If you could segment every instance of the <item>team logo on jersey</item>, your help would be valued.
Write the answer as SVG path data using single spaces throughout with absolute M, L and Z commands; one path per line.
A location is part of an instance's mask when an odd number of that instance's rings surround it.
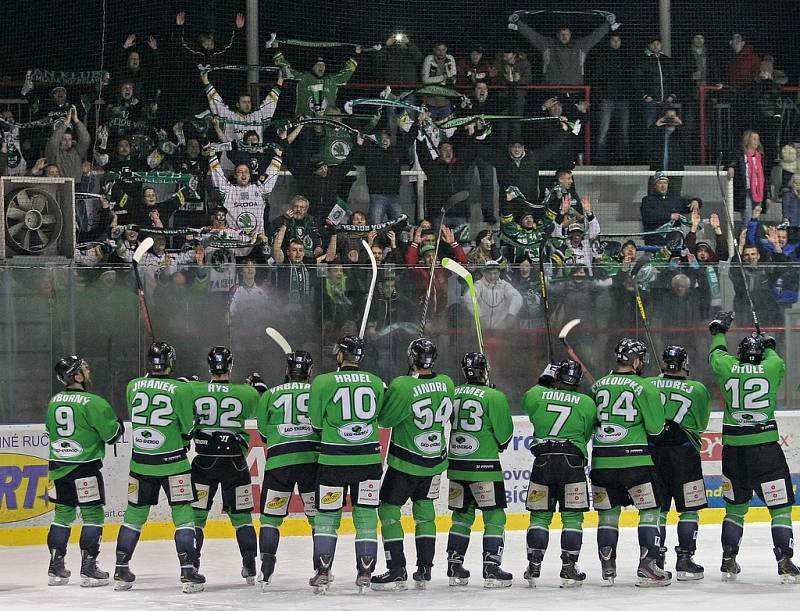
M 344 161 L 348 156 L 351 150 L 351 146 L 348 142 L 341 140 L 335 140 L 330 143 L 329 148 L 329 152 L 336 160 L 340 161 Z
M 766 414 L 759 412 L 747 412 L 744 411 L 740 412 L 736 412 L 732 414 L 733 419 L 740 424 L 751 424 L 761 422 L 767 420 L 768 418 Z
M 266 508 L 274 510 L 279 509 L 286 505 L 289 501 L 289 497 L 275 497 L 266 503 Z M 330 493 L 326 496 L 334 495 L 340 495 L 340 493 Z M 338 500 L 338 496 L 336 497 Z
M 311 434 L 313 431 L 309 424 L 280 424 L 277 428 L 280 435 L 287 437 L 303 436 Z
M 250 230 L 254 229 L 256 225 L 255 218 L 253 214 L 249 212 L 243 212 L 237 216 L 236 221 L 238 227 L 243 230 Z
M 371 424 L 361 423 L 349 423 L 338 428 L 339 435 L 345 440 L 351 442 L 357 442 L 367 438 L 373 433 L 373 428 Z
M 442 434 L 438 431 L 428 431 L 415 436 L 414 441 L 415 445 L 422 451 L 426 453 L 437 453 L 441 452 L 442 442 Z
M 61 439 L 51 443 L 51 450 L 57 457 L 66 460 L 79 456 L 83 452 L 83 448 L 77 441 L 69 439 Z
M 466 433 L 459 432 L 451 436 L 449 447 L 449 452 L 454 455 L 468 455 L 477 451 L 480 446 L 479 440 L 475 437 Z
M 323 496 L 320 502 L 321 504 L 328 505 L 336 503 L 342 496 L 342 492 L 336 491 L 327 493 Z
M 623 426 L 612 424 L 602 424 L 596 429 L 595 438 L 602 443 L 613 443 L 623 439 L 628 435 L 628 430 Z
M 150 450 L 160 448 L 165 441 L 165 437 L 159 430 L 148 428 L 144 428 L 140 429 L 136 429 L 133 434 L 133 442 L 135 447 L 144 450 Z

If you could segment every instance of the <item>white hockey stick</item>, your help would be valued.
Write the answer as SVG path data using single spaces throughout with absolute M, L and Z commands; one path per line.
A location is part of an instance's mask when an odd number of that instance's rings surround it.
M 445 257 L 441 263 L 442 267 L 461 277 L 467 284 L 472 304 L 480 353 L 484 352 L 482 333 L 479 310 L 476 295 L 473 278 L 471 273 L 459 263 L 449 258 Z
M 149 339 L 152 344 L 155 339 L 152 323 L 147 305 L 145 294 L 138 267 L 141 260 L 145 253 L 153 246 L 154 242 L 153 237 L 146 237 L 136 249 L 133 255 L 132 265 L 134 270 L 138 296 Z
M 377 263 L 370 246 L 363 238 L 361 242 L 369 257 L 372 270 L 372 274 L 369 291 L 366 299 L 364 312 L 360 329 L 359 337 L 363 339 L 365 333 L 374 292 L 377 279 Z
M 274 328 L 268 326 L 265 331 L 268 336 L 274 341 L 278 344 L 285 354 L 289 354 L 293 351 L 289 343 L 281 333 Z
M 586 374 L 592 384 L 595 382 L 595 378 L 587 368 L 567 340 L 567 336 L 571 330 L 581 322 L 581 319 L 574 319 L 567 322 L 562 328 L 558 335 L 559 340 L 561 341 L 571 359 L 578 363 Z

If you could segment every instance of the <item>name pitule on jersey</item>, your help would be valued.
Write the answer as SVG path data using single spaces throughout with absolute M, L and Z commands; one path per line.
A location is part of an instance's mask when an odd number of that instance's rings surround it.
M 573 394 L 559 391 L 556 390 L 544 391 L 541 397 L 546 400 L 551 400 L 571 403 L 577 405 L 580 403 L 581 399 L 580 397 Z
M 177 385 L 166 381 L 155 378 L 145 378 L 137 381 L 134 385 L 133 391 L 137 391 L 143 389 L 149 389 L 162 390 L 174 394 L 177 389 Z
M 731 373 L 737 374 L 738 373 L 746 374 L 761 373 L 765 373 L 764 366 L 761 364 L 757 365 L 744 363 L 746 364 L 735 364 L 731 366 Z
M 371 383 L 370 375 L 363 373 L 335 373 L 335 381 L 338 383 L 356 383 L 360 382 Z
M 592 388 L 595 389 L 607 386 L 616 386 L 616 385 L 628 387 L 632 389 L 637 396 L 643 392 L 643 386 L 639 383 L 626 376 L 608 376 L 602 380 L 602 384 L 597 384 Z
M 690 395 L 695 387 L 680 380 L 662 378 L 652 379 L 653 385 L 660 389 L 670 388 L 671 389 L 679 390 Z
M 81 394 L 75 393 L 59 393 L 51 400 L 57 402 L 76 402 L 82 405 L 88 405 L 91 399 L 87 396 Z
M 418 397 L 424 394 L 439 392 L 447 393 L 448 392 L 446 384 L 442 382 L 427 382 L 418 385 L 414 387 L 413 393 L 413 397 Z

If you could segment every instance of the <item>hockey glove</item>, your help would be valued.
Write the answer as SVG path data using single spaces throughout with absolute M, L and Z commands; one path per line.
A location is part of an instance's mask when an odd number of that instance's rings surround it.
M 776 350 L 776 341 L 774 337 L 768 334 L 762 333 L 761 336 L 765 349 L 768 348 Z
M 254 372 L 246 377 L 246 383 L 256 389 L 260 393 L 258 394 L 263 394 L 268 388 L 266 384 L 258 372 Z
M 710 322 L 708 326 L 709 330 L 712 335 L 719 333 L 727 333 L 731 326 L 735 315 L 735 312 L 729 312 L 721 311 L 716 314 L 715 319 Z
M 560 363 L 550 363 L 545 367 L 538 380 L 538 384 L 545 387 L 551 388 L 554 386 L 560 367 Z

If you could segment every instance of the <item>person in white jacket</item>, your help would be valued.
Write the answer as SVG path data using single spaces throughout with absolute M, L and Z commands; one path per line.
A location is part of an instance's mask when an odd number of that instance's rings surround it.
M 483 271 L 483 275 L 475 284 L 476 296 L 483 329 L 508 329 L 516 326 L 516 320 L 523 303 L 522 296 L 512 284 L 500 277 L 500 265 L 498 261 L 491 260 L 486 262 Z M 473 306 L 469 295 L 464 295 L 462 299 L 471 314 L 473 311 Z

